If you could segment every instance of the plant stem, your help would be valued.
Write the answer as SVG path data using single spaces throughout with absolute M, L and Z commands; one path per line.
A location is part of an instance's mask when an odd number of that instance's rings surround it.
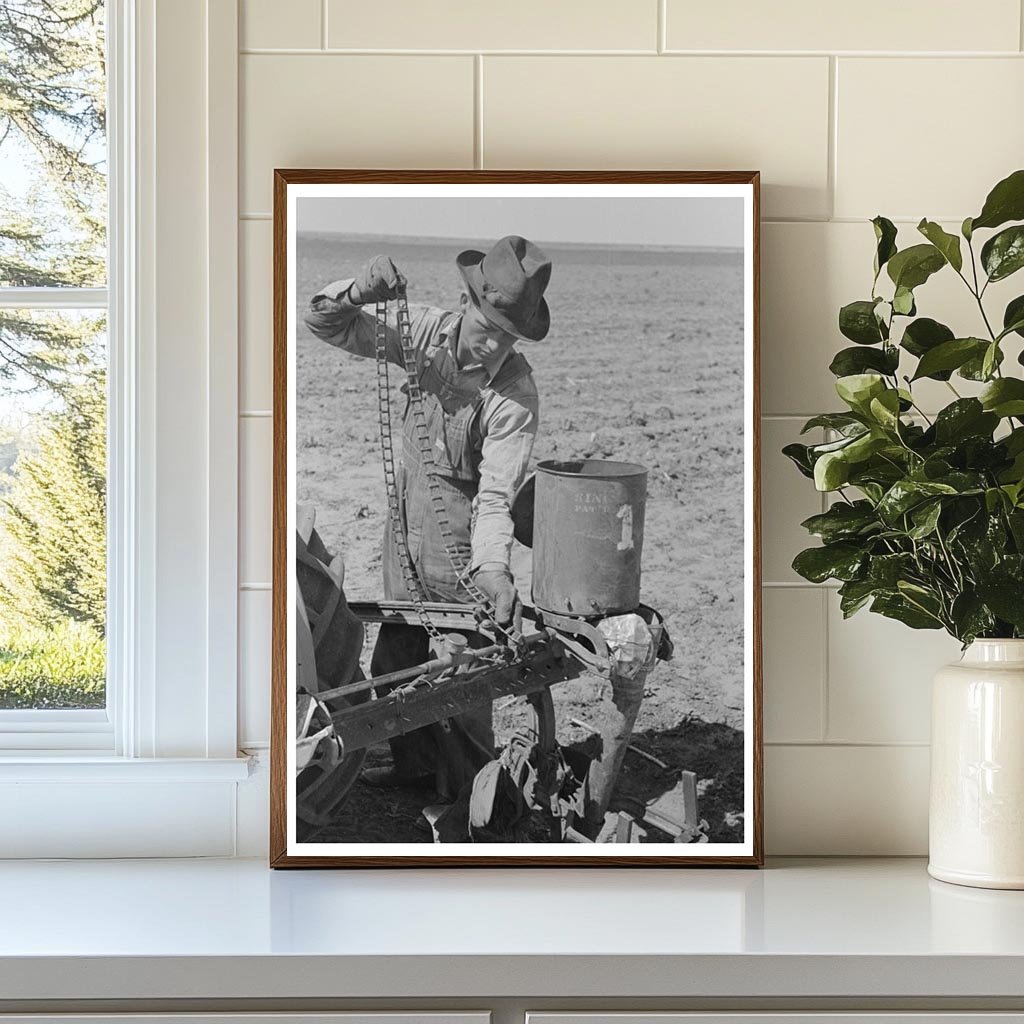
M 929 418 L 917 404 L 913 400 L 911 397 L 911 407 L 918 412 L 928 425 L 933 426 L 932 422 Z
M 971 239 L 967 239 L 968 248 L 971 259 L 971 264 L 974 286 L 972 293 L 977 300 L 979 296 L 978 285 L 977 267 Z M 965 279 L 965 284 L 967 283 Z
M 958 585 L 961 592 L 964 590 L 964 584 L 963 577 L 958 565 L 952 559 L 947 549 L 940 530 L 936 527 L 935 533 L 950 571 L 955 574 L 954 578 L 954 582 L 958 581 Z

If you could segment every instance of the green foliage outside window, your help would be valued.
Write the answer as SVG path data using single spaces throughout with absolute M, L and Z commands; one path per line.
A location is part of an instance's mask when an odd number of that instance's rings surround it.
M 96 707 L 104 704 L 106 421 L 106 388 L 103 317 L 0 306 L 0 707 Z M 106 65 L 103 0 L 1 0 L 0 5 L 0 302 L 5 288 L 75 288 L 106 284 Z

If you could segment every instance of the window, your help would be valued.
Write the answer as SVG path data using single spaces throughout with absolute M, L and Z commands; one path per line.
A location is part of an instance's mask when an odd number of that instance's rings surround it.
M 107 746 L 110 734 L 106 684 L 107 502 L 107 64 L 104 0 L 1 0 L 0 11 L 0 249 L 0 729 L 31 734 L 44 729 L 81 730 L 94 737 L 73 745 Z
M 172 0 L 0 0 L 0 190 L 0 304 L 2 322 L 14 321 L 75 360 L 60 367 L 69 388 L 106 376 L 106 410 L 94 403 L 70 425 L 76 446 L 91 454 L 75 470 L 106 463 L 106 511 L 105 695 L 93 648 L 72 647 L 71 665 L 101 685 L 81 688 L 76 707 L 44 706 L 0 709 L 0 857 L 224 855 L 235 851 L 236 797 L 250 765 L 237 755 L 237 190 L 237 6 L 232 2 L 180 4 Z M 64 158 L 86 163 L 84 187 L 67 164 L 32 165 L 41 149 L 20 144 L 10 115 L 25 118 L 25 97 L 37 94 L 80 117 L 95 104 L 91 128 L 77 129 L 49 105 L 32 131 L 49 131 Z M 0 382 L 0 418 L 10 412 L 10 439 L 0 438 L 0 474 L 10 477 L 5 461 L 36 414 L 60 416 L 70 397 L 21 385 L 14 411 L 13 376 Z M 101 59 L 85 89 L 74 81 L 75 65 L 61 57 L 49 78 L 43 60 L 78 31 Z M 78 587 L 104 577 L 102 543 L 75 534 L 74 554 L 92 553 L 91 563 L 67 571 Z M 25 191 L 35 186 L 44 233 L 12 230 L 28 220 Z M 17 61 L 29 60 L 26 93 L 15 93 Z M 105 436 L 106 456 L 83 439 Z M 94 496 L 101 494 L 102 475 L 90 470 Z M 56 436 L 55 451 L 66 451 L 70 442 Z

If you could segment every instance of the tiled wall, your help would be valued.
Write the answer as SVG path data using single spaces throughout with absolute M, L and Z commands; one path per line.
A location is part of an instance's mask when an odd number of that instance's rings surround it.
M 804 585 L 788 566 L 805 539 L 797 523 L 822 507 L 819 498 L 778 453 L 808 414 L 836 406 L 827 365 L 839 341 L 834 325 L 839 305 L 867 294 L 871 279 L 871 215 L 886 213 L 910 236 L 921 215 L 954 223 L 975 212 L 991 183 L 1024 163 L 1024 83 L 1020 1 L 863 0 L 852 6 L 795 0 L 763 5 L 746 0 L 523 0 L 483 3 L 478 0 L 241 0 L 240 92 L 242 312 L 241 737 L 256 748 L 266 741 L 270 611 L 271 171 L 276 166 L 761 169 L 763 186 L 763 380 L 765 625 L 766 827 L 769 853 L 922 853 L 926 848 L 928 689 L 933 670 L 958 654 L 953 640 L 864 615 L 842 622 L 833 591 Z M 947 275 L 940 275 L 918 291 L 921 312 L 974 328 L 970 305 Z M 943 392 L 932 391 L 928 404 L 943 404 Z

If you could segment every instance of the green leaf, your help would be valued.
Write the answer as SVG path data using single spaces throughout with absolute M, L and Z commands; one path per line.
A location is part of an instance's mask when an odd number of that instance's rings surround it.
M 897 390 L 890 389 L 872 399 L 869 406 L 869 410 L 874 420 L 884 428 L 891 431 L 898 428 L 899 421 L 900 397 Z
M 972 226 L 973 218 L 967 217 L 962 223 L 961 228 L 961 232 L 964 238 L 969 241 L 971 240 L 973 232 Z
M 883 491 L 905 477 L 906 467 L 899 464 L 894 457 L 897 449 L 893 446 L 887 449 L 880 450 L 885 457 L 867 462 L 854 467 L 850 477 L 850 483 L 863 489 L 865 484 L 869 482 L 883 484 Z M 907 454 L 905 449 L 899 448 L 903 458 Z M 878 493 L 877 500 L 881 500 L 882 494 Z
M 923 540 L 935 531 L 942 509 L 941 501 L 936 500 L 927 502 L 914 509 L 910 516 L 913 526 L 908 532 L 909 536 L 915 540 Z
M 879 215 L 872 219 L 876 240 L 876 250 L 874 264 L 874 271 L 876 280 L 882 268 L 897 251 L 895 241 L 897 234 L 897 229 L 893 223 L 883 216 Z
M 988 344 L 984 341 L 976 338 L 957 338 L 943 342 L 923 354 L 913 376 L 913 380 L 924 378 L 942 379 L 939 375 L 943 372 L 957 369 L 974 356 L 983 357 Z
M 1003 489 L 1014 504 L 1018 504 L 1020 491 L 1024 481 L 1024 450 L 1020 448 L 1021 435 L 1024 434 L 1024 428 L 1018 428 L 1002 441 L 1001 448 L 1006 457 L 1012 460 L 1008 466 L 1004 464 L 1000 469 L 998 476 L 999 483 L 1009 485 Z M 1020 548 L 1024 552 L 1024 544 Z
M 1008 496 L 999 488 L 987 488 L 984 495 L 986 508 L 990 515 L 996 513 L 1004 508 L 1004 503 L 1008 502 Z
M 998 618 L 1010 623 L 1020 629 L 1024 629 L 1024 580 L 1003 571 L 995 573 L 978 583 L 977 588 L 978 595 Z
M 892 303 L 892 308 L 895 313 L 904 316 L 913 316 L 916 312 L 916 308 L 913 291 L 903 286 L 898 286 L 895 291 Z
M 1024 338 L 1024 294 L 1010 301 L 1007 306 L 1004 312 L 1003 321 L 1004 333 L 1009 333 L 1011 330 Z
M 868 600 L 880 592 L 877 584 L 869 580 L 854 580 L 845 583 L 839 588 L 840 606 L 844 619 L 848 618 L 864 607 Z
M 1018 551 L 1024 551 L 1024 509 L 1015 506 L 1007 515 L 1007 519 L 1013 539 Z M 1010 503 L 1019 505 L 1020 501 L 1020 494 L 1018 493 L 1016 500 Z
M 850 580 L 855 578 L 864 564 L 866 555 L 858 545 L 846 542 L 841 542 L 803 550 L 795 557 L 792 564 L 793 569 L 802 577 L 816 583 L 820 583 L 830 578 L 842 580 Z
M 796 466 L 803 475 L 809 478 L 813 478 L 814 474 L 813 462 L 810 456 L 810 451 L 809 446 L 797 443 L 792 443 L 787 445 L 781 450 L 783 455 L 790 459 Z
M 829 369 L 835 376 L 840 377 L 862 373 L 869 370 L 875 370 L 890 376 L 896 373 L 899 363 L 899 350 L 894 346 L 885 345 L 882 349 L 862 347 L 851 347 L 840 350 L 832 360 Z
M 940 478 L 938 478 L 933 482 L 952 487 L 960 495 L 968 494 L 983 493 L 986 483 L 986 479 L 982 473 L 971 471 L 960 471 L 956 470 L 946 474 Z
M 998 416 L 986 412 L 980 401 L 975 398 L 963 398 L 953 402 L 941 410 L 937 415 L 934 422 L 935 436 L 940 445 L 950 445 L 974 436 L 990 437 L 998 424 Z
M 979 397 L 983 407 L 1001 418 L 1024 415 L 1024 380 L 1017 378 L 1008 377 L 993 381 L 984 389 Z
M 868 579 L 878 587 L 895 590 L 899 581 L 908 572 L 913 563 L 913 557 L 906 552 L 897 553 L 874 556 L 871 560 L 868 573 Z
M 989 516 L 985 510 L 984 502 L 972 497 L 954 502 L 951 514 L 953 518 L 964 515 L 967 510 L 972 510 L 967 518 L 948 531 L 947 540 L 952 550 L 957 547 L 963 552 L 963 560 L 970 564 L 972 574 L 979 579 L 986 573 L 990 574 L 996 566 L 1006 559 L 1008 537 L 1002 516 Z M 954 550 L 954 557 L 959 557 Z
M 948 327 L 930 318 L 921 317 L 909 324 L 905 328 L 900 345 L 914 356 L 920 357 L 933 348 L 944 342 L 954 339 L 955 335 Z
M 998 341 L 993 341 L 987 347 L 983 356 L 981 372 L 983 380 L 987 380 L 991 378 L 996 367 L 1001 361 L 1001 353 Z
M 959 272 L 962 268 L 962 257 L 959 238 L 952 234 L 948 233 L 937 223 L 922 219 L 918 226 L 918 231 L 926 237 L 942 255 L 946 261 Z
M 801 435 L 815 428 L 823 428 L 836 430 L 845 433 L 849 431 L 860 433 L 866 425 L 860 418 L 849 413 L 827 413 L 813 417 L 806 422 L 802 428 Z
M 852 538 L 879 529 L 879 523 L 870 502 L 860 500 L 852 503 L 836 502 L 826 512 L 810 517 L 801 523 L 804 528 L 827 544 Z
M 1002 280 L 1019 270 L 1024 264 L 1024 225 L 1016 225 L 1006 229 L 988 240 L 982 248 L 981 262 L 990 281 Z
M 843 451 L 825 453 L 815 462 L 813 474 L 816 489 L 825 492 L 835 490 L 843 486 L 849 478 L 850 464 L 843 456 Z
M 851 478 L 851 485 L 856 486 L 874 506 L 878 504 L 886 488 L 883 485 L 864 478 L 855 481 Z M 855 474 L 851 476 L 860 476 L 860 474 Z
M 909 479 L 902 479 L 893 484 L 878 503 L 877 512 L 888 525 L 897 525 L 901 516 L 925 501 L 938 496 L 956 494 L 957 488 L 949 484 L 932 481 L 917 481 Z
M 840 378 L 835 383 L 836 390 L 840 398 L 848 404 L 856 412 L 866 415 L 871 399 L 885 391 L 886 386 L 883 378 L 877 374 L 867 373 L 852 375 Z
M 840 308 L 838 323 L 840 332 L 848 339 L 858 344 L 865 345 L 876 344 L 887 339 L 888 335 L 884 325 L 880 323 L 875 315 L 876 300 L 858 300 Z
M 1002 441 L 1009 455 L 1014 456 L 1024 452 L 1024 427 L 1018 427 L 1011 431 Z
M 843 449 L 842 454 L 845 461 L 851 466 L 868 459 L 881 448 L 885 447 L 888 442 L 886 438 L 880 434 L 866 433 L 859 436 Z M 887 394 L 895 394 L 895 392 L 887 392 Z
M 962 643 L 967 643 L 994 630 L 995 622 L 993 614 L 974 592 L 964 592 L 957 595 L 952 604 L 950 615 L 954 625 L 957 637 Z
M 941 620 L 913 605 L 906 598 L 899 596 L 880 595 L 873 600 L 871 610 L 886 617 L 897 620 L 913 629 L 935 629 L 944 628 Z
M 869 432 L 866 428 L 862 428 L 855 434 L 844 435 L 835 440 L 810 446 L 810 454 L 812 462 L 824 454 L 831 452 L 835 452 L 845 448 L 851 444 L 854 439 L 863 435 Z
M 986 198 L 981 213 L 970 221 L 970 226 L 967 230 L 971 232 L 980 228 L 995 228 L 1008 221 L 1024 219 L 1024 170 L 1017 170 L 994 186 Z
M 946 264 L 946 259 L 932 244 L 919 244 L 900 251 L 889 260 L 887 266 L 888 275 L 897 288 L 915 289 Z
M 955 372 L 963 379 L 983 382 L 991 378 L 991 373 L 985 374 L 984 365 L 985 356 L 989 353 L 987 344 L 985 351 L 971 357 Z M 1004 354 L 1001 349 L 997 348 L 994 353 L 994 366 L 997 367 L 1003 362 Z

